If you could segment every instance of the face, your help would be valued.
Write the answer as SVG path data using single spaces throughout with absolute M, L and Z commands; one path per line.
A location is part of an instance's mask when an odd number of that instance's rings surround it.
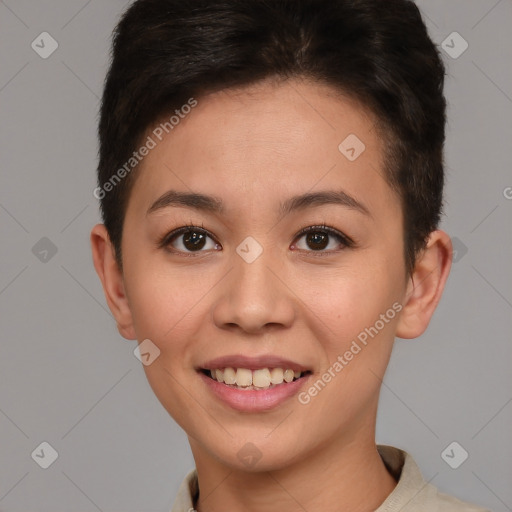
M 124 273 L 122 278 L 129 314 L 122 334 L 146 341 L 160 355 L 144 368 L 150 385 L 163 406 L 188 433 L 196 456 L 210 457 L 228 466 L 248 469 L 244 451 L 254 451 L 259 459 L 257 469 L 278 468 L 339 442 L 351 442 L 362 436 L 372 438 L 379 390 L 392 347 L 407 286 L 405 274 L 402 215 L 398 198 L 383 178 L 383 149 L 370 114 L 350 99 L 335 94 L 329 87 L 305 82 L 293 81 L 279 84 L 264 83 L 236 91 L 225 91 L 198 99 L 198 105 L 142 160 L 126 211 L 122 245 Z M 178 194 L 202 194 L 208 198 L 186 197 Z M 217 376 L 228 383 L 211 379 L 210 370 Z

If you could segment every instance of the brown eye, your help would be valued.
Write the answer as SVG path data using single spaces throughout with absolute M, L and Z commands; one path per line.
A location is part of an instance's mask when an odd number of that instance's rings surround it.
M 200 250 L 205 246 L 206 240 L 206 236 L 202 233 L 195 231 L 190 231 L 183 235 L 182 234 L 183 245 L 186 249 L 192 251 L 196 251 Z
M 333 228 L 326 226 L 311 226 L 304 229 L 298 235 L 298 241 L 293 246 L 299 249 L 314 252 L 334 252 L 343 248 L 353 246 L 353 242 L 347 237 Z M 304 243 L 299 241 L 304 238 Z
M 193 227 L 183 227 L 174 231 L 165 237 L 161 245 L 166 247 L 170 247 L 172 251 L 188 253 L 193 252 L 202 252 L 220 247 L 204 229 Z
M 329 235 L 325 233 L 317 232 L 314 232 L 306 234 L 306 242 L 308 246 L 314 250 L 323 250 L 328 245 L 329 239 Z

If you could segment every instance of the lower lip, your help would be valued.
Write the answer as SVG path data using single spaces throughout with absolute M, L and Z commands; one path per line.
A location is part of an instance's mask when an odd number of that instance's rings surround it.
M 269 410 L 275 408 L 291 397 L 297 394 L 300 389 L 305 383 L 309 376 L 307 375 L 289 383 L 284 382 L 269 389 L 255 390 L 248 390 L 238 389 L 219 382 L 207 376 L 203 372 L 198 372 L 200 376 L 211 391 L 222 401 L 234 409 L 243 412 L 260 412 Z

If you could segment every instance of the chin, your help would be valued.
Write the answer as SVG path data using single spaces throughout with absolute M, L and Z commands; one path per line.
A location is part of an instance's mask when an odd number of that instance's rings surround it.
M 297 460 L 303 458 L 302 452 L 298 454 L 297 447 L 300 441 L 295 442 L 292 438 L 288 438 L 288 442 L 285 446 L 281 440 L 269 438 L 267 428 L 264 432 L 254 432 L 254 436 L 229 437 L 222 443 L 213 443 L 211 438 L 203 445 L 218 462 L 234 471 L 255 473 L 280 470 L 285 468 Z

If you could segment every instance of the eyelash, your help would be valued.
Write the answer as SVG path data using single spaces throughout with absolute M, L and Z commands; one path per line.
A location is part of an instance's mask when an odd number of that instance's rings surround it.
M 309 250 L 304 252 L 312 253 L 316 256 L 324 256 L 339 252 L 345 248 L 351 248 L 356 246 L 355 241 L 332 227 L 323 223 L 319 225 L 308 226 L 300 230 L 297 234 L 294 240 L 298 240 L 303 236 L 311 232 L 324 232 L 338 240 L 344 247 L 344 248 L 336 250 L 321 250 L 317 251 Z M 204 228 L 202 223 L 198 226 L 190 222 L 190 223 L 174 230 L 161 237 L 157 242 L 157 248 L 165 248 L 170 252 L 175 254 L 186 255 L 186 257 L 195 257 L 197 254 L 205 251 L 186 252 L 167 248 L 173 240 L 183 234 L 192 231 L 199 232 L 208 236 L 217 244 L 218 243 L 215 237 L 211 232 Z M 304 251 L 302 248 L 300 251 Z

